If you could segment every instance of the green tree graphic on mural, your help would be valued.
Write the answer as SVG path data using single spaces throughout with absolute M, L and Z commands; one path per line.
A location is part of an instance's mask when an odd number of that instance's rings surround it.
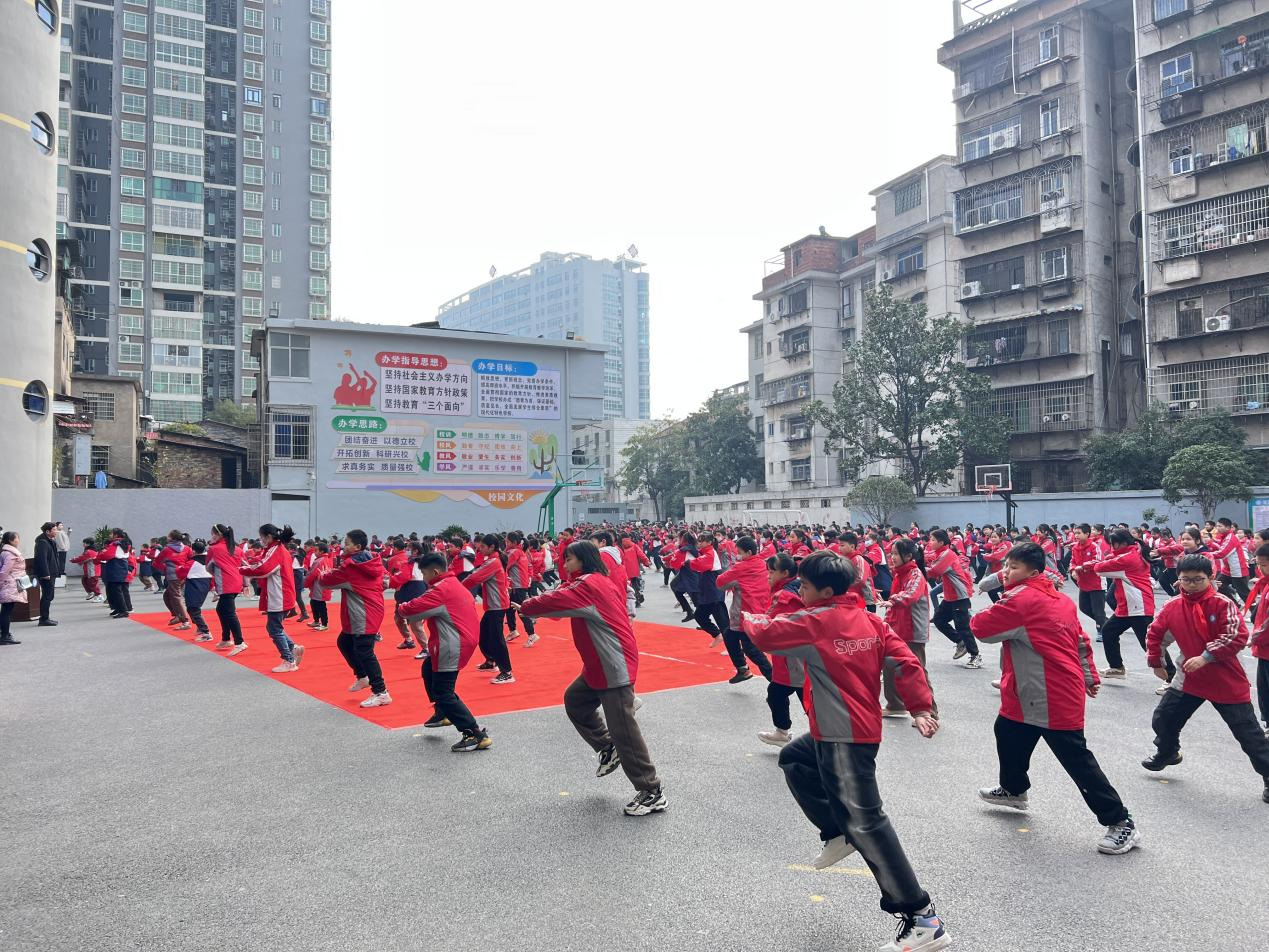
M 430 471 L 431 461 L 431 454 L 428 450 L 423 452 L 416 454 L 416 461 L 421 471 L 426 472 Z
M 557 459 L 558 443 L 556 435 L 538 432 L 531 435 L 530 440 L 534 445 L 529 454 L 531 464 L 538 473 L 544 476 L 551 472 Z

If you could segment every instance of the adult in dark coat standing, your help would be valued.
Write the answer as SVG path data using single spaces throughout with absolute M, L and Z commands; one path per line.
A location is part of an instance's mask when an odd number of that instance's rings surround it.
M 55 595 L 55 580 L 62 575 L 61 562 L 56 544 L 56 522 L 47 522 L 42 525 L 41 535 L 36 539 L 34 555 L 34 570 L 41 590 L 39 626 L 54 626 L 59 623 L 49 618 L 50 607 Z

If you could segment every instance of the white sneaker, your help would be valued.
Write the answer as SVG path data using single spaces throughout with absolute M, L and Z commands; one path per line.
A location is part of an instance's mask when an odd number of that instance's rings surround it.
M 1106 833 L 1099 841 L 1097 848 L 1099 852 L 1109 855 L 1121 855 L 1130 851 L 1138 845 L 1142 837 L 1133 820 L 1131 816 L 1120 823 L 1107 827 Z
M 1166 694 L 1168 690 L 1170 685 L 1165 683 L 1165 684 L 1156 689 L 1155 694 L 1158 696 L 1162 696 Z
M 367 689 L 369 686 L 369 682 L 368 678 L 364 677 L 358 679 L 351 684 L 347 690 L 351 693 L 358 692 Z
M 392 703 L 392 699 L 386 690 L 381 693 L 372 695 L 360 703 L 360 707 L 365 708 L 371 708 L 381 706 L 385 706 Z
M 428 658 L 429 654 L 427 649 L 423 648 L 415 655 L 413 657 L 414 660 L 423 660 Z
M 200 633 L 194 640 L 194 642 L 199 643 L 203 643 L 212 641 L 213 637 L 208 633 Z
M 984 665 L 983 659 L 979 653 L 971 656 L 964 666 L 967 669 L 981 669 Z
M 302 645 L 295 645 L 293 649 L 294 663 L 295 668 L 298 668 L 303 658 L 305 647 Z
M 641 696 L 635 695 L 633 699 L 632 706 L 632 711 L 637 712 L 643 707 L 643 702 Z
M 1026 794 L 1016 795 L 1010 793 L 998 785 L 994 788 L 980 788 L 978 794 L 981 800 L 994 805 L 1011 808 L 1020 811 L 1028 810 L 1028 798 Z
M 525 647 L 531 647 L 537 644 L 541 637 L 534 632 L 527 637 Z
M 991 687 L 997 691 L 1001 690 L 1002 679 L 993 679 L 991 682 Z
M 233 641 L 219 641 L 216 646 L 216 650 L 221 651 L 226 651 L 230 650 L 233 645 Z
M 825 842 L 821 852 L 812 862 L 814 869 L 825 869 L 831 867 L 855 852 L 856 848 L 846 840 L 844 836 L 839 835 Z
M 963 657 L 968 653 L 968 650 L 963 643 L 958 642 L 955 647 L 952 659 L 954 660 L 958 660 Z
M 1108 667 L 1100 672 L 1101 676 L 1103 680 L 1113 679 L 1126 680 L 1126 672 L 1124 668 L 1120 668 Z
M 934 952 L 947 948 L 951 943 L 951 938 L 946 932 L 942 920 L 931 905 L 928 910 L 928 914 L 906 915 L 897 915 L 900 923 L 895 939 L 880 947 L 880 952 Z
M 286 662 L 284 661 L 271 669 L 271 673 L 288 673 L 298 670 L 298 666 L 293 662 Z
M 762 731 L 757 733 L 758 739 L 764 743 L 773 746 L 782 747 L 790 743 L 792 739 L 789 730 L 774 729 L 769 731 Z
M 104 603 L 106 600 L 104 595 L 98 595 L 91 600 L 96 603 Z
M 723 643 L 723 639 L 719 636 L 714 636 L 709 646 L 710 649 L 715 649 Z
M 227 652 L 229 657 L 235 656 L 243 652 L 248 648 L 248 644 L 244 642 L 235 646 Z

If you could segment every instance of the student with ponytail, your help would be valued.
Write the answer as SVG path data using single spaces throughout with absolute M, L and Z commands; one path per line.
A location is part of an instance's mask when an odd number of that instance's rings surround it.
M 1147 632 L 1154 615 L 1154 600 L 1153 579 L 1149 570 L 1149 546 L 1134 537 L 1128 529 L 1118 528 L 1110 532 L 1107 538 L 1112 550 L 1111 556 L 1093 564 L 1092 570 L 1112 583 L 1115 600 L 1114 616 L 1102 627 L 1103 645 L 1108 666 L 1101 674 L 1104 679 L 1123 679 L 1127 676 L 1120 648 L 1120 636 L 1131 627 L 1144 652 L 1146 646 Z M 1175 667 L 1164 653 L 1169 679 L 1175 674 Z
M 221 639 L 216 650 L 229 650 L 230 657 L 242 653 L 248 646 L 243 639 L 242 628 L 236 609 L 236 600 L 243 587 L 243 582 L 239 567 L 240 559 L 236 551 L 236 542 L 233 528 L 224 524 L 214 524 L 211 529 L 207 558 L 213 588 L 217 596 L 216 612 L 221 628 Z
M 282 619 L 295 605 L 294 577 L 291 555 L 286 545 L 294 536 L 289 525 L 280 529 L 271 523 L 260 526 L 259 538 L 264 550 L 257 561 L 243 566 L 240 570 L 243 577 L 258 580 L 260 587 L 259 610 L 267 616 L 266 628 L 281 657 L 281 663 L 272 669 L 273 673 L 287 673 L 297 670 L 303 657 L 304 647 L 293 642 L 285 632 Z
M 496 666 L 500 673 L 490 681 L 495 684 L 509 684 L 515 682 L 509 653 L 503 631 L 504 620 L 511 604 L 502 540 L 495 534 L 486 534 L 476 544 L 477 554 L 484 557 L 482 563 L 461 581 L 468 590 L 480 589 L 484 612 L 480 620 L 479 646 L 487 661 L 478 666 L 478 670 L 490 670 Z

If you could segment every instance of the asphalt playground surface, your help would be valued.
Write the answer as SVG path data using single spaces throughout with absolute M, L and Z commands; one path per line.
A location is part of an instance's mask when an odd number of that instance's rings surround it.
M 153 629 L 107 618 L 104 605 L 86 605 L 72 583 L 53 603 L 59 628 L 14 625 L 22 646 L 0 649 L 0 951 L 157 950 L 524 950 L 871 950 L 893 937 L 893 920 L 878 910 L 876 885 L 858 856 L 824 873 L 809 869 L 819 841 L 788 795 L 772 749 L 754 736 L 770 726 L 762 679 L 646 693 L 640 720 L 671 805 L 664 814 L 629 819 L 620 813 L 632 792 L 621 772 L 596 780 L 593 757 L 558 707 L 482 717 L 495 746 L 477 754 L 450 754 L 453 732 L 382 728 Z M 1152 749 L 1149 725 L 1156 683 L 1131 637 L 1124 639 L 1130 677 L 1089 703 L 1089 743 L 1144 831 L 1143 848 L 1118 858 L 1095 852 L 1102 829 L 1043 745 L 1033 761 L 1030 814 L 994 812 L 977 800 L 976 789 L 996 782 L 994 744 L 996 648 L 979 672 L 951 663 L 951 645 L 932 631 L 930 674 L 943 716 L 940 734 L 925 741 L 905 721 L 887 721 L 879 763 L 881 794 L 919 877 L 936 901 L 958 950 L 1264 949 L 1269 806 L 1260 802 L 1261 783 L 1213 710 L 1200 710 L 1184 733 L 1184 765 L 1156 776 L 1137 765 Z M 642 620 L 677 623 L 670 594 L 652 575 Z M 684 627 L 684 651 L 703 652 L 707 636 Z M 159 600 L 133 588 L 138 610 L 157 610 Z

